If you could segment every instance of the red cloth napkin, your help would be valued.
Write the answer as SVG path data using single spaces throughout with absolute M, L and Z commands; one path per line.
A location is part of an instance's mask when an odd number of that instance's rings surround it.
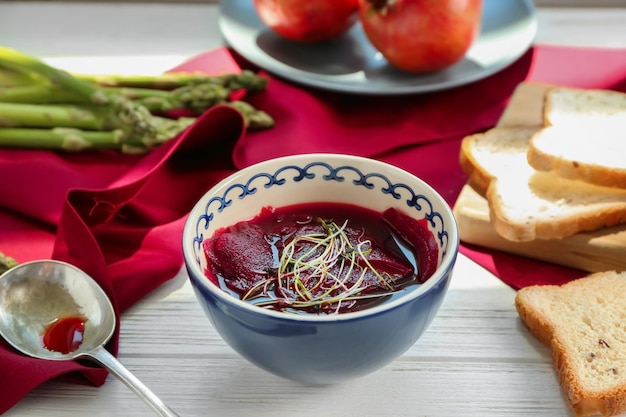
M 0 149 L 0 251 L 15 258 L 19 262 L 52 257 L 72 263 L 90 274 L 110 296 L 118 315 L 160 284 L 176 275 L 183 264 L 180 240 L 185 217 L 197 199 L 214 184 L 235 170 L 230 157 L 234 145 L 244 132 L 243 121 L 239 113 L 229 107 L 219 107 L 206 112 L 187 133 L 144 156 L 109 153 L 89 153 L 73 154 L 30 150 Z M 102 369 L 73 362 L 37 360 L 17 353 L 0 337 L 0 414 L 7 410 L 31 390 L 43 382 L 61 375 L 67 380 L 98 385 L 104 383 L 107 373 Z M 203 70 L 213 73 L 239 71 L 226 50 L 222 49 L 202 55 L 197 62 Z M 119 321 L 114 339 L 107 346 L 112 353 L 117 354 Z
M 535 80 L 575 86 L 626 90 L 626 54 L 624 50 L 603 50 L 539 46 L 531 50 L 505 70 L 479 82 L 444 92 L 400 97 L 364 97 L 311 89 L 272 76 L 267 91 L 249 97 L 251 103 L 275 116 L 277 124 L 273 130 L 245 133 L 241 118 L 233 109 L 222 107 L 208 111 L 183 135 L 145 156 L 136 156 L 101 153 L 70 154 L 42 151 L 0 149 L 0 251 L 16 258 L 19 262 L 52 257 L 73 263 L 93 276 L 111 297 L 118 315 L 147 293 L 176 274 L 182 265 L 180 238 L 185 217 L 195 200 L 216 182 L 236 169 L 273 157 L 298 153 L 321 152 L 351 153 L 387 161 L 416 174 L 432 184 L 452 205 L 466 180 L 457 162 L 461 137 L 494 126 L 516 85 L 523 80 Z M 74 363 L 40 361 L 19 355 L 0 340 L 0 413 L 4 412 L 39 384 L 57 376 L 98 385 L 104 382 L 106 372 Z M 580 276 L 581 272 L 491 251 L 463 246 L 462 251 L 493 272 L 515 289 L 529 284 L 565 281 Z M 223 48 L 195 57 L 174 70 L 197 70 L 215 73 L 253 66 L 229 50 Z M 117 353 L 117 334 L 107 348 Z

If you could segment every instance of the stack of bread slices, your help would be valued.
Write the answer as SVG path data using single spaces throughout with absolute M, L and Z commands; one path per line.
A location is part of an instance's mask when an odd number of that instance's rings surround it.
M 516 89 L 496 126 L 487 131 L 467 136 L 463 139 L 460 152 L 460 163 L 469 180 L 459 196 L 454 208 L 462 241 L 467 243 L 512 253 L 593 272 L 611 269 L 626 270 L 626 93 L 609 90 L 575 88 L 523 81 Z
M 497 126 L 485 132 L 464 138 L 459 161 L 469 178 L 469 187 L 486 201 L 488 208 L 488 221 L 502 241 L 522 245 L 538 241 L 556 243 L 565 241 L 577 235 L 626 224 L 626 94 L 607 90 L 587 90 L 533 83 L 522 83 L 515 92 Z M 536 285 L 523 288 L 516 294 L 515 305 L 522 321 L 535 337 L 550 347 L 556 372 L 566 400 L 577 417 L 594 415 L 613 416 L 626 412 L 626 271 L 614 271 L 600 261 L 593 267 L 600 271 L 561 286 Z M 615 246 L 614 257 L 626 259 L 626 247 L 623 239 L 611 239 L 605 247 Z M 545 245 L 538 248 L 549 251 L 559 245 Z M 509 246 L 510 251 L 524 252 L 517 246 Z M 584 257 L 584 251 L 579 251 L 577 256 Z M 589 244 L 587 238 L 578 243 Z M 460 223 L 461 239 L 464 226 Z
M 559 239 L 579 233 L 626 223 L 626 93 L 607 90 L 589 90 L 522 82 L 518 87 L 497 126 L 490 130 L 463 138 L 459 162 L 473 185 L 488 200 L 491 223 L 500 236 L 508 240 L 520 242 L 538 239 Z

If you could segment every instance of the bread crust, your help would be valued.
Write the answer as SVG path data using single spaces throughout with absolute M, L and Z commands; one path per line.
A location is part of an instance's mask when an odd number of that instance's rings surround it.
M 531 334 L 550 349 L 554 368 L 566 399 L 577 417 L 590 416 L 600 414 L 605 417 L 613 416 L 626 412 L 626 383 L 619 383 L 601 390 L 586 386 L 579 372 L 583 372 L 574 360 L 574 356 L 581 354 L 563 341 L 574 332 L 565 322 L 566 318 L 557 315 L 562 313 L 553 311 L 550 303 L 558 304 L 561 298 L 571 295 L 572 291 L 581 294 L 590 294 L 585 300 L 587 311 L 593 311 L 591 307 L 599 301 L 592 295 L 602 296 L 601 291 L 613 291 L 612 284 L 617 279 L 626 281 L 626 272 L 605 271 L 593 274 L 561 286 L 549 285 L 540 285 L 530 286 L 519 290 L 515 298 L 515 306 L 520 318 Z M 620 313 L 618 309 L 614 318 L 619 319 Z M 614 346 L 613 349 L 625 348 L 623 345 Z M 618 326 L 614 332 L 624 332 Z M 558 294 L 564 290 L 571 291 L 563 294 Z M 585 362 L 592 366 L 590 360 Z M 623 308 L 623 302 L 618 308 Z
M 621 414 L 626 411 L 626 386 L 621 386 L 598 393 L 590 392 L 582 386 L 579 376 L 574 370 L 571 361 L 571 357 L 566 347 L 563 346 L 558 339 L 554 338 L 548 346 L 551 346 L 552 359 L 559 382 L 564 392 L 564 394 L 572 409 L 577 417 L 583 417 L 592 416 L 600 414 L 605 417 L 609 417 Z
M 489 207 L 491 223 L 498 234 L 508 240 L 516 242 L 526 242 L 538 239 L 561 239 L 582 232 L 591 232 L 604 228 L 626 223 L 626 204 L 607 207 L 600 211 L 595 212 L 593 216 L 576 216 L 562 217 L 548 221 L 530 221 L 523 223 L 509 219 L 503 207 L 503 203 L 498 188 L 501 186 L 495 178 L 488 187 L 485 196 L 489 203 Z
M 567 146 L 576 146 L 576 141 L 585 141 L 593 144 L 599 136 L 611 138 L 612 143 L 619 143 L 616 148 L 608 150 L 600 145 L 596 147 L 612 153 L 624 153 L 625 146 L 622 146 L 624 139 L 623 133 L 626 128 L 626 93 L 604 89 L 587 89 L 568 87 L 553 86 L 545 90 L 545 97 L 543 109 L 543 125 L 548 128 L 552 126 L 570 128 L 584 133 L 573 133 L 563 145 L 563 151 L 556 155 L 535 146 L 535 138 L 531 138 L 528 154 L 528 162 L 534 169 L 552 172 L 565 178 L 588 182 L 592 184 L 609 187 L 626 188 L 626 161 L 620 168 L 619 164 L 609 167 L 596 160 L 577 160 L 567 153 Z M 539 131 L 534 137 L 540 137 L 543 132 Z
M 483 133 L 476 134 L 467 136 L 462 140 L 459 158 L 460 165 L 463 171 L 468 177 L 470 183 L 477 192 L 484 196 L 490 183 L 494 177 L 482 168 L 481 164 L 477 161 L 472 151 L 473 142 Z
M 620 188 L 626 189 L 626 169 L 619 169 L 607 167 L 600 165 L 586 163 L 547 153 L 533 146 L 533 139 L 531 138 L 527 156 L 529 164 L 535 169 L 547 172 L 552 172 L 556 175 L 569 179 L 582 181 L 601 186 Z M 624 155 L 626 165 L 626 154 L 625 157 Z
M 565 309 L 559 310 L 560 306 L 568 303 L 570 298 L 576 296 L 584 300 L 582 305 L 577 305 L 581 312 L 588 315 L 589 322 L 609 322 L 620 319 L 626 306 L 625 294 L 626 272 L 606 271 L 589 275 L 561 286 L 551 285 L 534 285 L 519 290 L 515 298 L 515 307 L 523 323 L 534 337 L 550 348 L 555 371 L 565 397 L 576 416 L 580 417 L 600 414 L 606 417 L 614 416 L 626 412 L 626 380 L 622 377 L 615 380 L 601 381 L 603 388 L 587 386 L 581 373 L 595 367 L 594 356 L 591 352 L 576 350 L 571 344 L 578 344 L 578 337 L 593 337 L 599 356 L 604 349 L 625 349 L 624 337 L 619 335 L 625 330 L 620 326 L 610 327 L 615 334 L 605 334 L 582 322 L 575 322 L 587 330 L 587 333 L 578 333 L 564 313 L 571 310 Z M 607 298 L 612 291 L 619 291 L 617 305 L 604 309 L 603 298 Z M 626 370 L 618 368 L 624 363 L 618 363 L 612 375 L 611 370 L 606 370 L 610 377 L 619 375 Z M 611 346 L 597 335 L 599 334 L 611 341 Z M 583 353 L 592 357 L 581 359 Z M 617 358 L 625 358 L 623 352 Z M 619 339 L 620 343 L 612 341 Z
M 476 156 L 474 151 L 478 145 L 476 144 L 486 136 L 494 132 L 503 132 L 504 135 L 513 135 L 521 133 L 529 138 L 533 132 L 537 131 L 538 127 L 521 126 L 516 127 L 498 127 L 487 131 L 466 136 L 462 139 L 459 156 L 459 162 L 462 169 L 467 176 L 472 187 L 480 194 L 484 196 L 491 182 L 496 178 L 496 174 L 490 172 Z

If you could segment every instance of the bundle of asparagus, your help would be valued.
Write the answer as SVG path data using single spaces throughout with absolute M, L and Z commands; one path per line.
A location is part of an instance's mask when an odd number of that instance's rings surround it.
M 87 149 L 115 149 L 127 153 L 139 153 L 144 152 L 174 137 L 190 125 L 200 113 L 215 105 L 228 105 L 241 112 L 249 129 L 269 128 L 275 124 L 271 116 L 243 101 L 230 101 L 231 93 L 242 89 L 251 92 L 263 91 L 268 80 L 250 71 L 213 76 L 197 73 L 171 73 L 155 76 L 93 75 L 70 74 L 12 49 L 0 46 L 0 146 L 57 149 L 72 151 Z M 175 118 L 162 116 L 170 110 L 189 110 L 192 116 Z

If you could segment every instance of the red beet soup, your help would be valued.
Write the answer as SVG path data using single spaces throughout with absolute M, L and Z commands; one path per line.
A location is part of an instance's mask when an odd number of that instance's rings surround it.
M 203 243 L 203 250 L 207 259 L 206 276 L 225 291 L 240 299 L 263 308 L 302 314 L 334 314 L 361 310 L 388 301 L 425 282 L 437 268 L 438 248 L 435 238 L 428 229 L 426 219 L 416 220 L 395 209 L 391 208 L 381 213 L 352 205 L 333 203 L 313 203 L 277 208 L 266 207 L 254 218 L 216 231 L 212 237 Z

